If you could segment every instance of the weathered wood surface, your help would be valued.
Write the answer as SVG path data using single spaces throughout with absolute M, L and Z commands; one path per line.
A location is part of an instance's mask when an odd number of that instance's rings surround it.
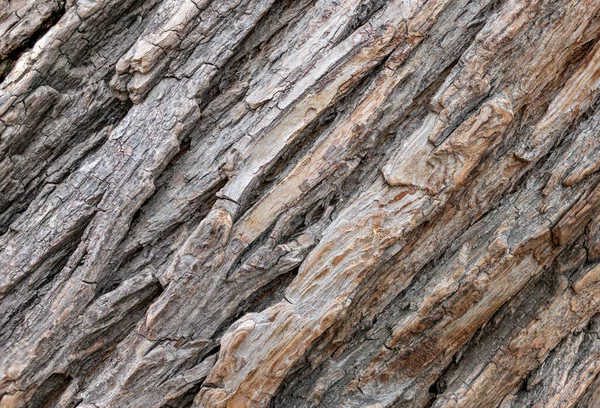
M 0 11 L 0 407 L 437 407 L 600 407 L 600 0 L 61 0 L 3 0 Z

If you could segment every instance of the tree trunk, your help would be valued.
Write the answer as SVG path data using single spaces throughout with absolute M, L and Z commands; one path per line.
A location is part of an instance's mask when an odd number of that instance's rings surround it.
M 0 407 L 206 407 L 600 407 L 600 69 L 600 0 L 66 0 L 1 0 L 0 17 Z

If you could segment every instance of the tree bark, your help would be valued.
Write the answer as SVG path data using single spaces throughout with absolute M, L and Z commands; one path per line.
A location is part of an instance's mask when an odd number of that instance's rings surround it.
M 4 0 L 0 7 L 0 398 L 0 407 L 203 407 L 207 408 L 242 407 L 600 407 L 600 82 L 600 0 L 56 0 Z

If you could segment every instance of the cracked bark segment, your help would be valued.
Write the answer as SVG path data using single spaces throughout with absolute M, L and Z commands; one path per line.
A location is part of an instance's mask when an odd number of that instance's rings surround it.
M 294 87 L 278 102 L 277 107 L 282 110 L 284 115 L 251 143 L 248 157 L 236 166 L 228 183 L 219 194 L 238 203 L 243 200 L 257 180 L 281 153 L 280 151 L 290 145 L 303 129 L 320 114 L 338 100 L 375 66 L 396 48 L 403 54 L 410 51 L 423 35 L 422 31 L 427 31 L 439 13 L 443 10 L 448 2 L 437 2 L 424 4 L 420 2 L 413 4 L 392 1 L 383 12 L 366 25 L 360 28 L 337 47 L 332 49 L 325 58 L 296 83 Z M 318 80 L 320 81 L 316 92 L 306 92 L 306 88 Z M 250 137 L 265 127 L 259 123 L 260 128 L 250 130 Z M 401 55 L 395 58 L 403 59 Z
M 592 266 L 577 280 L 570 287 L 566 281 L 559 282 L 558 294 L 549 300 L 550 306 L 534 315 L 532 321 L 524 327 L 492 356 L 489 362 L 478 374 L 450 393 L 436 402 L 435 406 L 475 406 L 479 404 L 499 404 L 510 389 L 516 386 L 523 379 L 523 374 L 532 370 L 559 342 L 570 331 L 582 326 L 586 326 L 591 318 L 600 310 L 598 304 L 600 297 L 598 281 L 598 267 Z M 592 364 L 590 368 L 591 372 L 583 375 L 581 379 L 589 384 L 598 372 L 598 367 Z M 560 392 L 547 402 L 545 406 L 557 406 L 561 398 Z M 569 391 L 581 394 L 586 387 L 579 391 L 573 385 Z M 480 394 L 482 389 L 486 390 L 484 395 Z
M 599 381 L 597 376 L 596 379 L 591 383 L 583 396 L 578 400 L 574 406 L 579 407 L 592 407 L 600 401 L 600 395 L 598 391 L 598 385 Z
M 132 109 L 128 116 L 112 132 L 107 143 L 71 177 L 49 196 L 48 202 L 55 203 L 42 210 L 30 208 L 31 213 L 39 212 L 18 229 L 22 236 L 27 234 L 29 229 L 36 228 L 42 233 L 48 233 L 62 240 L 69 240 L 69 223 L 82 224 L 94 219 L 86 232 L 89 240 L 83 240 L 73 255 L 81 258 L 85 253 L 88 264 L 67 269 L 62 272 L 66 278 L 59 292 L 48 296 L 43 302 L 50 303 L 59 302 L 54 311 L 56 315 L 83 308 L 96 291 L 103 291 L 108 280 L 106 273 L 108 260 L 125 233 L 129 222 L 137 209 L 153 192 L 155 179 L 175 153 L 183 136 L 193 124 L 198 113 L 198 106 L 192 96 L 186 95 L 192 90 L 201 95 L 209 86 L 215 67 L 205 65 L 192 78 L 174 87 L 177 81 L 166 79 L 154 89 L 154 94 L 146 105 Z M 48 274 L 55 265 L 42 263 L 49 254 L 53 254 L 61 244 L 53 241 L 51 237 L 38 243 L 40 257 L 39 261 L 27 259 L 26 251 L 23 247 L 20 253 L 24 258 L 14 252 L 20 238 L 17 232 L 3 254 L 11 258 L 11 270 L 18 271 L 15 276 L 7 275 L 6 290 L 13 288 L 26 277 L 33 275 L 29 285 L 34 285 Z M 33 369 L 38 364 L 32 351 L 43 346 L 39 338 L 27 338 L 18 332 L 13 334 L 13 341 L 20 341 L 21 347 L 8 354 L 5 363 L 14 367 L 6 381 L 7 387 L 13 387 L 12 383 L 19 380 L 20 373 Z M 39 323 L 47 328 L 50 340 L 43 340 L 54 344 L 56 348 L 61 349 L 60 338 L 69 320 L 45 320 Z M 39 311 L 33 310 L 29 318 L 31 322 L 42 319 Z M 77 199 L 79 195 L 87 196 L 93 205 L 90 209 L 83 200 Z M 34 387 L 35 379 L 20 377 L 30 387 Z M 135 125 L 140 117 L 145 117 L 146 123 L 140 127 Z M 153 133 L 154 137 L 137 139 L 147 133 Z M 93 9 L 86 9 L 84 16 L 93 15 Z M 65 255 L 52 255 L 54 261 Z M 90 196 L 88 191 L 95 191 L 97 196 Z M 20 268 L 17 263 L 29 264 Z M 19 309 L 19 304 L 8 307 Z M 74 249 L 66 247 L 67 254 Z M 66 229 L 57 228 L 61 223 Z M 242 32 L 250 27 L 242 27 Z M 57 352 L 50 349 L 49 353 Z
M 49 358 L 66 346 L 61 339 L 71 320 L 95 297 L 96 287 L 103 284 L 106 274 L 107 259 L 126 231 L 124 227 L 136 209 L 152 190 L 153 179 L 174 153 L 177 143 L 177 137 L 157 134 L 158 139 L 147 139 L 146 143 L 135 146 L 130 145 L 132 131 L 120 132 L 128 126 L 126 120 L 123 128 L 118 128 L 103 149 L 77 172 L 67 179 L 68 183 L 55 190 L 34 217 L 30 217 L 18 232 L 25 235 L 32 228 L 38 228 L 41 234 L 49 234 L 48 239 L 38 241 L 40 257 L 53 252 L 53 237 L 64 237 L 65 229 L 56 226 L 63 225 L 68 229 L 70 223 L 87 222 L 86 235 L 70 258 L 61 274 L 61 285 L 45 299 L 53 308 L 54 319 L 47 319 L 43 306 L 28 313 L 28 323 L 44 327 L 46 337 L 30 336 L 26 333 L 14 332 L 12 341 L 21 345 L 5 355 L 3 363 L 11 368 L 3 379 L 3 385 L 12 387 L 11 383 L 20 380 L 31 386 L 36 380 L 28 372 L 36 372 L 40 376 L 44 376 L 44 371 L 39 370 L 39 350 Z M 3 256 L 12 258 L 12 263 L 23 263 L 19 275 L 8 277 L 7 287 L 13 287 L 40 266 L 28 259 L 24 248 L 15 248 L 20 239 L 18 233 L 3 252 Z M 96 199 L 91 208 L 80 196 L 87 191 L 95 192 Z M 136 153 L 145 152 L 149 149 L 154 152 L 141 161 L 129 160 Z M 105 192 L 112 185 L 129 189 L 129 196 L 124 197 L 116 190 Z M 41 269 L 34 278 L 44 279 Z M 112 163 L 106 157 L 116 158 Z M 69 311 L 76 311 L 70 316 Z
M 153 189 L 153 180 L 177 149 L 177 117 L 182 118 L 179 114 L 175 114 L 163 133 L 157 133 L 157 139 L 147 139 L 145 143 L 132 145 L 131 135 L 140 129 L 122 131 L 129 128 L 127 119 L 121 128 L 117 128 L 103 148 L 62 186 L 55 191 L 37 212 L 37 217 L 31 217 L 19 232 L 25 234 L 31 228 L 37 228 L 41 232 L 47 231 L 60 239 L 68 239 L 69 223 L 89 222 L 93 219 L 86 229 L 87 238 L 82 241 L 70 260 L 74 265 L 62 270 L 64 280 L 57 293 L 49 295 L 46 302 L 55 304 L 53 312 L 58 316 L 63 315 L 66 319 L 49 320 L 38 310 L 33 309 L 28 318 L 31 323 L 36 321 L 47 330 L 47 342 L 60 350 L 68 346 L 61 343 L 61 335 L 69 323 L 69 311 L 85 308 L 87 303 L 95 296 L 97 284 L 101 288 L 105 281 L 107 261 L 99 261 L 108 258 L 126 231 L 125 226 L 139 205 L 146 199 Z M 9 382 L 15 381 L 25 370 L 34 370 L 39 362 L 32 351 L 43 346 L 50 355 L 57 352 L 41 344 L 41 339 L 27 336 L 19 338 L 17 334 L 13 341 L 20 341 L 21 347 L 6 356 L 7 362 L 20 362 L 16 373 L 11 373 Z M 16 254 L 10 255 L 12 262 L 26 262 L 27 266 L 21 269 L 21 274 L 11 278 L 6 287 L 14 287 L 31 271 L 35 271 L 38 266 L 45 267 L 27 258 L 26 252 L 21 252 L 22 257 Z M 39 241 L 41 258 L 54 250 L 55 243 L 49 239 Z M 95 191 L 96 195 L 91 207 L 81 198 L 82 192 Z M 18 234 L 11 241 L 3 255 L 9 256 L 10 252 L 19 241 Z M 122 197 L 118 185 L 128 191 L 128 196 Z M 34 383 L 34 378 L 22 377 L 23 381 Z M 132 160 L 141 153 L 145 160 Z M 112 193 L 106 191 L 110 186 L 117 187 Z M 35 279 L 44 279 L 39 270 Z M 105 242 L 102 246 L 93 246 L 93 243 Z M 85 255 L 83 266 L 77 265 Z M 111 161 L 105 159 L 112 156 L 115 160 Z M 153 154 L 144 155 L 149 149 Z M 38 375 L 44 375 L 43 371 L 38 371 Z M 29 359 L 31 366 L 26 365 Z M 156 113 L 164 113 L 157 109 Z M 106 231 L 113 233 L 106 235 Z
M 303 355 L 312 342 L 340 318 L 348 304 L 352 292 L 371 268 L 383 257 L 390 246 L 399 242 L 409 231 L 422 223 L 446 199 L 447 195 L 437 198 L 422 191 L 389 187 L 377 182 L 372 189 L 376 192 L 363 195 L 338 218 L 325 233 L 339 235 L 334 239 L 319 243 L 312 254 L 308 257 L 286 294 L 286 302 L 281 303 L 259 314 L 249 316 L 229 336 L 238 340 L 227 342 L 224 337 L 219 361 L 206 381 L 221 387 L 204 390 L 200 395 L 199 403 L 209 406 L 225 406 L 230 403 L 253 401 L 260 405 L 264 405 L 282 377 L 296 360 Z M 457 129 L 454 147 L 460 148 L 458 141 L 478 135 L 482 138 L 490 135 L 489 129 L 480 126 L 480 122 L 510 119 L 511 115 L 502 111 L 500 115 L 490 115 L 484 107 L 475 126 L 470 125 Z M 273 344 L 268 348 L 263 346 L 260 350 L 250 351 L 258 344 Z M 446 186 L 446 194 L 451 193 L 458 183 Z M 245 349 L 241 343 L 246 336 L 249 349 Z M 213 403 L 214 398 L 219 398 L 219 402 Z M 417 156 L 422 152 L 411 152 Z M 251 359 L 241 357 L 251 355 Z
M 451 123 L 456 121 L 458 115 L 467 107 L 491 90 L 491 80 L 498 75 L 504 64 L 493 64 L 502 54 L 510 52 L 510 47 L 514 45 L 511 40 L 519 33 L 527 21 L 528 17 L 541 2 L 530 2 L 517 0 L 506 2 L 498 16 L 486 24 L 473 43 L 460 58 L 459 69 L 454 70 L 437 92 L 430 104 L 433 110 L 440 115 L 440 120 Z M 439 131 L 430 133 L 429 140 L 437 146 L 443 139 L 444 133 Z
M 175 257 L 174 261 L 167 271 L 165 278 L 169 285 L 164 295 L 149 308 L 145 323 L 149 339 L 157 339 L 172 337 L 179 338 L 194 338 L 193 327 L 190 323 L 182 323 L 181 318 L 177 319 L 179 312 L 177 308 L 169 307 L 171 303 L 177 304 L 194 295 L 189 291 L 203 290 L 188 282 L 221 266 L 225 259 L 225 253 L 224 248 L 231 232 L 232 222 L 232 214 L 223 208 L 210 213 L 190 236 Z
M 65 6 L 64 2 L 55 0 L 49 1 L 13 1 L 4 3 L 0 9 L 0 61 L 5 59 L 18 49 L 22 47 L 29 39 L 48 25 L 53 25 L 52 19 L 63 11 Z
M 438 147 L 432 148 L 429 140 L 437 125 L 439 120 L 435 115 L 431 115 L 426 118 L 423 127 L 415 134 L 406 140 L 401 149 L 393 159 L 384 166 L 382 170 L 385 181 L 392 186 L 412 186 L 425 190 L 431 194 L 438 194 L 441 190 L 464 184 L 472 170 L 478 165 L 482 157 L 496 144 L 496 140 L 502 136 L 513 119 L 513 113 L 510 101 L 504 97 L 500 96 L 492 99 L 481 106 L 478 113 L 461 124 L 459 128 Z
M 581 331 L 577 329 L 564 338 L 556 349 L 552 353 L 528 379 L 525 393 L 516 393 L 514 398 L 508 397 L 505 403 L 507 407 L 528 404 L 535 406 L 544 406 L 555 407 L 563 405 L 575 405 L 587 389 L 594 390 L 592 383 L 600 370 L 598 363 L 600 343 L 597 335 L 598 317 L 596 314 Z M 571 372 L 575 375 L 565 375 Z M 564 369 L 568 367 L 568 372 Z
M 287 50 L 281 50 L 276 54 L 283 53 L 281 56 L 277 55 L 270 58 L 273 62 L 270 75 L 266 77 L 258 76 L 252 80 L 257 84 L 250 84 L 252 90 L 244 99 L 251 109 L 255 109 L 273 99 L 277 93 L 282 92 L 306 73 L 307 68 L 316 65 L 313 56 L 325 53 L 343 38 L 344 33 L 350 28 L 350 24 L 357 13 L 360 1 L 356 0 L 347 0 L 342 2 L 324 1 L 316 4 L 316 9 L 310 19 L 306 19 L 303 23 L 302 31 L 292 39 Z
M 177 55 L 183 53 L 187 54 L 188 61 L 183 73 L 175 76 L 188 78 L 203 64 L 210 64 L 218 68 L 232 52 L 232 48 L 240 42 L 240 33 L 242 37 L 270 7 L 274 1 L 245 1 L 233 0 L 224 2 L 198 1 L 189 0 L 185 2 L 169 1 L 163 2 L 146 30 L 128 52 L 116 63 L 116 73 L 111 82 L 112 87 L 119 92 L 127 93 L 134 103 L 140 103 L 146 95 L 168 71 L 171 60 L 176 59 Z M 213 46 L 206 47 L 207 42 Z
M 261 389 L 261 387 L 257 387 L 256 385 L 252 386 L 246 386 L 249 388 L 244 389 L 245 385 L 243 381 L 241 386 L 233 381 L 233 383 L 227 384 L 227 376 L 230 375 L 235 378 L 235 376 L 239 376 L 238 372 L 231 374 L 231 371 L 224 367 L 221 367 L 218 362 L 216 367 L 213 372 L 215 373 L 216 378 L 209 377 L 209 381 L 214 381 L 214 383 L 220 385 L 224 383 L 225 384 L 225 388 L 230 387 L 227 391 L 220 390 L 218 391 L 214 389 L 207 389 L 205 396 L 201 403 L 205 404 L 209 404 L 209 401 L 213 398 L 211 397 L 217 394 L 217 393 L 222 394 L 224 401 L 221 401 L 220 404 L 225 405 L 228 398 L 231 398 L 231 400 L 235 400 L 235 398 L 238 398 L 238 394 L 234 391 L 230 391 L 231 389 L 235 390 L 237 386 L 243 389 L 239 393 L 239 398 L 243 399 L 246 398 L 252 402 L 258 398 L 262 398 L 258 395 L 253 395 L 251 389 Z M 293 326 L 295 329 L 296 334 L 304 324 L 300 323 L 297 325 L 288 322 L 287 320 L 294 321 L 292 316 L 291 318 L 293 312 L 288 311 L 289 307 L 286 308 L 282 305 L 283 310 L 286 310 L 285 314 L 287 317 L 281 320 L 279 324 L 285 327 Z M 280 361 L 276 355 L 272 354 L 271 356 L 265 357 L 267 362 L 272 362 L 272 364 L 280 364 L 285 367 L 286 363 Z M 279 313 L 283 313 L 278 309 L 277 311 L 273 311 L 269 310 L 265 312 L 267 316 L 271 316 L 277 322 L 278 320 L 273 316 L 279 316 Z M 266 372 L 263 374 L 256 374 L 255 372 L 249 371 L 253 373 L 250 376 L 250 380 L 247 381 L 252 384 L 252 379 L 263 376 L 268 378 L 268 374 Z M 319 259 L 325 259 L 335 256 L 324 252 L 319 254 Z M 302 294 L 296 297 L 305 299 L 310 296 L 308 290 L 301 293 Z M 316 269 L 315 274 L 318 269 L 313 265 L 310 264 L 310 256 L 307 260 L 305 265 L 308 265 L 312 268 Z M 227 355 L 235 353 L 235 351 L 228 351 L 226 352 L 230 354 L 222 354 L 224 360 L 227 360 Z M 308 346 L 304 345 L 298 346 L 296 343 L 297 349 L 300 349 L 300 353 Z M 346 288 L 348 287 L 348 280 L 338 286 Z M 507 122 L 506 119 L 501 119 L 502 126 L 506 126 Z M 295 302 L 296 298 L 292 295 L 291 296 L 294 306 L 292 307 L 296 307 Z M 500 117 L 509 117 L 513 116 L 509 113 L 508 115 L 500 115 Z M 365 267 L 358 266 L 357 269 L 363 271 L 364 271 Z M 230 362 L 228 363 L 223 362 L 223 366 L 227 366 L 229 364 L 234 364 Z M 324 330 L 322 331 L 317 331 L 316 335 L 320 335 Z M 272 333 L 276 333 L 276 329 L 270 329 Z M 272 365 L 268 363 L 264 363 L 268 368 Z M 452 183 L 450 183 L 450 192 L 453 187 Z M 288 289 L 288 300 L 290 295 L 290 291 Z M 261 315 L 255 319 L 262 319 Z M 275 336 L 282 336 L 279 334 L 272 334 Z M 357 213 L 362 213 L 365 211 L 357 211 Z M 260 334 L 256 334 L 257 338 L 261 336 Z M 232 396 L 227 394 L 230 392 L 234 395 Z M 335 308 L 332 304 L 332 310 L 335 310 Z M 322 316 L 327 315 L 325 311 Z M 299 276 L 302 277 L 302 270 Z M 315 322 L 318 322 L 320 320 L 315 319 Z M 273 353 L 275 353 L 276 348 L 275 346 Z M 450 136 L 449 140 L 452 140 L 452 136 Z M 414 153 L 408 149 L 407 149 L 410 153 Z M 339 241 L 348 241 L 343 239 L 342 239 Z M 316 299 L 312 299 L 313 304 Z M 277 326 L 277 323 L 273 323 L 273 325 Z M 316 332 L 313 328 L 312 333 Z M 309 336 L 308 341 L 312 340 Z M 380 238 L 384 241 L 385 241 L 385 238 Z M 318 251 L 319 245 L 315 251 Z M 366 199 L 362 201 L 370 201 Z M 292 292 L 294 287 L 292 284 Z M 377 229 L 380 229 L 379 224 Z M 465 131 L 459 127 L 460 130 Z M 491 133 L 494 133 L 493 129 Z M 318 287 L 316 284 L 314 287 Z M 263 350 L 263 356 L 265 355 Z M 268 390 L 266 394 L 269 394 Z M 459 140 L 461 138 L 456 138 Z M 311 325 L 307 327 L 312 327 Z M 307 337 L 299 336 L 305 338 Z M 477 152 L 477 149 L 474 150 Z M 382 236 L 385 237 L 385 234 Z M 322 301 L 322 298 L 319 299 Z M 434 189 L 434 193 L 436 192 Z M 302 315 L 302 313 L 299 314 Z M 263 365 L 263 363 L 260 364 Z M 417 134 L 418 136 L 418 131 Z M 426 133 L 428 132 L 423 132 Z M 468 170 L 468 165 L 467 168 Z M 388 205 L 389 207 L 389 202 Z M 281 358 L 283 357 L 278 357 Z M 278 366 L 273 366 L 276 367 Z M 274 369 L 276 368 L 271 368 Z
M 347 393 L 357 395 L 346 404 L 357 404 L 370 398 L 379 400 L 384 406 L 392 401 L 406 401 L 417 405 L 426 403 L 428 398 L 425 391 L 449 362 L 442 356 L 455 354 L 464 343 L 458 342 L 457 333 L 463 333 L 463 341 L 467 341 L 479 325 L 468 318 L 468 313 L 482 313 L 493 298 L 485 298 L 488 291 L 496 292 L 496 300 L 489 304 L 498 307 L 515 293 L 517 287 L 529 282 L 531 270 L 542 266 L 532 267 L 541 260 L 548 262 L 555 255 L 550 228 L 554 225 L 559 224 L 567 210 L 577 205 L 578 193 L 564 188 L 563 193 L 558 193 L 556 188 L 546 197 L 547 203 L 527 203 L 536 195 L 526 189 L 522 198 L 524 204 L 514 204 L 514 210 L 504 209 L 500 219 L 490 215 L 490 224 L 497 223 L 499 231 L 477 244 L 485 255 L 478 259 L 474 246 L 490 233 L 479 230 L 467 234 L 473 240 L 465 242 L 456 255 L 444 262 L 439 268 L 449 268 L 443 274 L 436 268 L 431 274 L 431 282 L 421 289 L 419 284 L 413 283 L 413 287 L 422 294 L 418 295 L 410 289 L 400 304 L 409 309 L 400 313 L 402 317 L 398 322 L 398 326 L 391 326 L 392 335 L 388 338 L 384 335 L 385 345 L 380 352 L 374 354 L 367 370 L 346 388 Z M 586 122 L 579 133 L 578 140 L 562 157 L 567 159 L 587 145 L 595 146 L 595 138 L 590 139 L 587 129 L 595 129 L 597 116 Z M 526 254 L 534 249 L 534 264 L 525 263 L 526 267 L 515 265 L 524 254 L 520 250 L 510 249 L 516 238 Z M 405 285 L 414 275 L 407 253 L 407 272 L 400 263 L 399 273 L 393 276 Z M 569 230 L 571 241 L 584 233 L 586 224 L 581 224 Z M 548 177 L 533 174 L 531 186 L 536 185 L 540 193 L 546 187 L 535 180 L 543 180 Z M 519 227 L 522 231 L 509 232 L 518 225 L 513 222 L 521 217 L 529 222 Z M 453 335 L 445 337 L 441 328 L 448 324 Z M 505 273 L 509 275 L 504 285 L 495 281 Z M 491 267 L 506 271 L 494 273 L 482 272 Z M 455 221 L 460 213 L 449 210 L 449 215 Z M 463 319 L 463 324 L 450 324 L 456 318 Z M 548 174 L 553 174 L 554 166 L 550 164 Z M 531 243 L 523 244 L 522 239 L 532 239 Z M 369 336 L 377 337 L 378 330 L 374 330 Z M 419 402 L 414 399 L 416 395 L 424 399 Z M 440 229 L 447 234 L 443 222 Z M 585 157 L 581 154 L 573 163 Z M 560 164 L 563 159 L 552 159 Z M 486 321 L 489 314 L 478 322 Z M 423 339 L 415 344 L 415 338 Z M 424 240 L 423 245 L 433 241 Z M 583 187 L 579 194 L 589 187 Z M 376 298 L 381 302 L 381 294 Z
M 2 164 L 1 169 L 3 182 L 0 197 L 1 227 L 4 232 L 9 224 L 26 208 L 47 182 L 46 170 L 55 162 L 74 159 L 68 157 L 70 148 L 85 145 L 85 140 L 103 129 L 112 121 L 117 122 L 122 118 L 124 106 L 115 102 L 104 82 L 103 78 L 110 69 L 111 60 L 118 58 L 119 50 L 133 40 L 128 36 L 135 35 L 140 25 L 129 25 L 130 19 L 135 15 L 143 16 L 152 5 L 151 1 L 141 6 L 132 1 L 105 3 L 99 12 L 83 20 L 77 14 L 84 5 L 80 4 L 67 10 L 58 24 L 49 29 L 30 51 L 23 54 L 0 87 L 0 99 L 2 103 Z M 37 108 L 29 110 L 23 101 L 35 98 Z M 70 79 L 76 73 L 84 76 L 73 83 Z M 102 52 L 103 47 L 111 51 Z
M 0 4 L 0 179 L 0 373 L 0 407 L 204 407 L 523 406 L 595 406 L 598 399 L 598 225 L 598 125 L 600 5 L 597 1 L 511 0 L 257 0 L 77 1 L 64 4 L 44 1 Z

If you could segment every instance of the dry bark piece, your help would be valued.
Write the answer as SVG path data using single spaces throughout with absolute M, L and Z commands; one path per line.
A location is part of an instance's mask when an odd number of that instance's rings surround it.
M 21 1 L 0 3 L 0 299 L 0 407 L 429 407 L 590 407 L 600 404 L 600 316 L 600 111 L 600 3 L 596 1 L 506 0 L 171 0 Z

